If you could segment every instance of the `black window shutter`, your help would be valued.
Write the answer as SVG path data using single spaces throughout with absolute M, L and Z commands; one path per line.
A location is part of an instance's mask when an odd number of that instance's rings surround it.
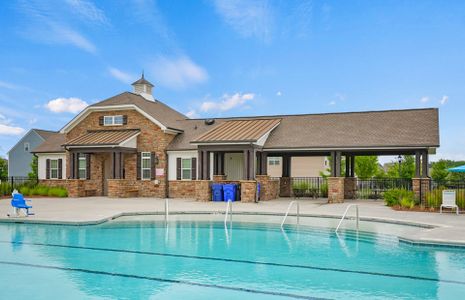
M 192 171 L 191 176 L 192 180 L 196 180 L 197 166 L 197 159 L 194 157 L 193 157 L 191 162 L 192 166 L 191 173 Z
M 181 168 L 182 160 L 181 158 L 177 158 L 176 161 L 176 178 L 177 180 L 181 180 L 182 179 L 181 174 Z
M 74 176 L 75 160 L 75 153 L 70 153 L 70 170 L 69 175 L 70 173 L 70 178 L 72 178 L 73 180 Z
M 136 162 L 137 168 L 137 180 L 141 180 L 141 154 L 139 151 L 137 154 L 137 164 Z
M 91 179 L 91 156 L 90 154 L 86 154 L 86 179 Z
M 58 159 L 58 179 L 62 179 L 62 159 Z
M 99 125 L 102 126 L 104 125 L 104 116 L 100 116 L 99 119 Z
M 154 180 L 156 176 L 156 154 L 155 152 L 151 152 L 151 180 Z
M 127 115 L 124 115 L 122 116 L 123 120 L 123 125 L 127 125 Z
M 46 159 L 46 179 L 50 179 L 50 159 Z
M 75 168 L 74 173 L 75 171 L 74 177 L 75 179 L 79 179 L 79 158 L 80 154 L 78 153 L 76 153 L 75 156 Z

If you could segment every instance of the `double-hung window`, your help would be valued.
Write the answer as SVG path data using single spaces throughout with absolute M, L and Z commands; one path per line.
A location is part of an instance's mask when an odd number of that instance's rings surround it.
M 51 159 L 50 162 L 50 170 L 49 168 L 50 175 L 49 173 L 50 179 L 58 179 L 58 159 Z
M 149 152 L 142 152 L 141 155 L 141 178 L 147 180 L 151 179 L 151 153 Z
M 121 115 L 116 115 L 114 116 L 104 116 L 104 126 L 116 126 L 123 125 L 123 116 Z
M 80 155 L 78 161 L 78 173 L 79 177 L 77 178 L 83 179 L 87 178 L 87 165 L 86 156 L 82 155 Z
M 182 159 L 181 166 L 181 173 L 182 179 L 192 179 L 192 159 L 190 158 L 186 159 Z
M 270 166 L 276 165 L 276 166 L 280 165 L 281 161 L 280 157 L 269 157 L 268 160 Z

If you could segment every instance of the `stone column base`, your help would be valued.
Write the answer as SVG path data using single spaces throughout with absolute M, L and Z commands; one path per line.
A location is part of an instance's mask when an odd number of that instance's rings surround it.
M 357 179 L 354 177 L 345 177 L 344 182 L 345 180 L 344 187 L 344 199 L 355 199 L 356 197 Z
M 329 177 L 328 180 L 328 203 L 343 203 L 345 198 L 345 177 Z
M 281 177 L 280 180 L 280 189 L 279 196 L 282 197 L 290 197 L 291 195 L 291 178 L 289 177 Z
M 430 190 L 430 185 L 431 179 L 429 178 L 413 178 L 412 181 L 412 189 L 415 195 L 415 199 L 421 204 L 424 204 L 426 201 L 426 195 Z
M 255 202 L 256 196 L 256 192 L 257 182 L 253 180 L 249 181 L 241 181 L 241 202 Z
M 213 180 L 214 182 L 218 182 L 226 180 L 226 175 L 213 175 Z

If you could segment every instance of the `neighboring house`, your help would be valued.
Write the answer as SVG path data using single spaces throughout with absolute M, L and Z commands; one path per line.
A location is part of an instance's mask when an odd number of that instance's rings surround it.
M 30 129 L 8 152 L 8 176 L 19 177 L 26 177 L 31 171 L 31 164 L 33 156 L 31 150 L 38 146 L 42 143 L 51 135 L 56 132 L 38 129 Z
M 39 158 L 39 178 L 43 184 L 67 186 L 70 196 L 107 195 L 113 197 L 143 196 L 152 197 L 186 197 L 208 200 L 212 179 L 239 182 L 242 201 L 254 201 L 258 181 L 261 185 L 262 199 L 276 198 L 277 194 L 286 195 L 282 188 L 289 188 L 289 178 L 293 176 L 319 176 L 319 171 L 327 169 L 325 157 L 332 156 L 331 176 L 339 180 L 330 182 L 330 197 L 344 197 L 346 180 L 341 175 L 341 155 L 346 157 L 346 176 L 352 180 L 354 176 L 354 157 L 358 155 L 386 155 L 413 154 L 423 162 L 427 162 L 428 152 L 439 146 L 438 109 L 420 109 L 366 112 L 199 119 L 191 119 L 153 98 L 152 92 L 153 85 L 143 78 L 133 83 L 134 92 L 125 92 L 87 107 L 55 134 L 34 150 Z M 281 184 L 276 180 L 270 180 L 269 174 L 275 172 L 281 177 Z M 282 172 L 267 169 L 276 169 L 279 164 Z

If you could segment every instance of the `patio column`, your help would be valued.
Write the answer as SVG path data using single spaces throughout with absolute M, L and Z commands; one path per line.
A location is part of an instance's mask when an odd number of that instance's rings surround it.
M 421 174 L 421 153 L 420 151 L 416 151 L 415 154 L 415 178 L 420 178 Z
M 262 151 L 260 154 L 261 158 L 260 160 L 261 166 L 261 175 L 267 175 L 267 153 Z
M 428 163 L 429 159 L 428 155 L 428 151 L 424 151 L 422 155 L 422 176 L 423 178 L 427 178 L 429 176 Z
M 289 155 L 284 155 L 282 158 L 282 177 L 290 177 L 291 175 L 291 156 Z
M 350 171 L 351 162 L 350 164 L 351 160 L 351 156 L 349 155 L 345 155 L 345 177 L 350 177 L 351 169 Z
M 341 175 L 341 152 L 339 151 L 332 151 L 331 154 L 332 159 L 331 172 L 331 177 L 340 177 Z
M 249 150 L 249 180 L 251 180 L 255 179 L 256 171 L 256 150 L 252 148 L 252 149 Z
M 203 180 L 210 180 L 210 151 L 204 151 L 204 157 L 203 161 L 204 173 L 203 171 L 204 176 Z
M 351 158 L 350 163 L 350 177 L 355 177 L 355 155 L 351 155 L 350 158 Z

